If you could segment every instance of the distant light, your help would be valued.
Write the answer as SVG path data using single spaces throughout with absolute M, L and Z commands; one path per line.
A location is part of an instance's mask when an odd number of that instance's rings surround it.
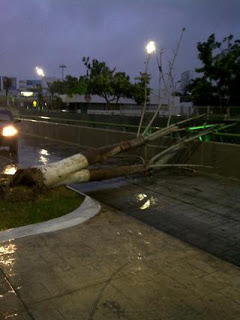
M 4 169 L 3 173 L 6 174 L 10 175 L 14 175 L 17 170 L 17 166 L 13 164 L 10 165 L 9 165 Z
M 156 52 L 156 45 L 154 41 L 151 41 L 147 44 L 146 49 L 148 54 L 152 54 L 152 53 Z
M 40 118 L 45 119 L 50 119 L 50 117 L 44 116 L 40 116 Z
M 36 73 L 40 76 L 44 77 L 45 75 L 44 70 L 40 67 L 35 67 Z
M 22 96 L 28 97 L 33 96 L 33 92 L 23 91 L 21 93 Z

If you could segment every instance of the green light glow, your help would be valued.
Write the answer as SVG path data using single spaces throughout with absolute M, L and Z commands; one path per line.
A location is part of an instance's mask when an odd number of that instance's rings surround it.
M 210 140 L 211 142 L 210 135 L 205 135 L 203 140 L 209 142 Z
M 213 127 L 217 126 L 215 125 L 217 124 L 210 124 L 208 125 L 204 125 L 193 127 L 188 128 L 189 131 L 195 130 L 208 128 Z
M 199 135 L 199 140 L 202 141 L 203 141 L 202 137 L 200 136 Z

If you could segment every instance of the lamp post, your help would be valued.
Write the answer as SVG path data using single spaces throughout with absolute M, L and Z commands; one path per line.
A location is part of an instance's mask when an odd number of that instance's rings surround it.
M 37 96 L 40 109 L 42 108 L 43 102 L 43 86 L 41 85 L 37 86 Z M 45 76 L 45 73 L 43 69 L 43 68 L 37 66 L 36 68 L 35 66 L 35 70 L 38 76 L 42 77 L 42 80 Z
M 147 73 L 149 61 L 152 54 L 156 52 L 156 45 L 154 41 L 149 41 L 147 45 L 146 46 L 147 58 L 145 64 L 145 69 L 144 73 L 145 77 L 144 90 L 144 104 L 142 108 L 141 115 L 141 117 L 138 129 L 137 136 L 141 135 L 140 134 L 141 129 L 144 116 L 146 110 L 147 100 Z
M 58 67 L 62 69 L 62 80 L 64 80 L 64 70 L 66 67 L 66 65 L 61 65 Z

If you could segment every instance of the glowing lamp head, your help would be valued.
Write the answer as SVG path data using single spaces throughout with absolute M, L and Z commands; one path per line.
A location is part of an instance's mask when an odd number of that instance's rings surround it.
M 4 127 L 2 131 L 2 135 L 5 137 L 11 137 L 17 135 L 18 131 L 14 126 L 10 125 L 5 127 Z
M 36 73 L 40 76 L 44 77 L 45 75 L 44 70 L 43 69 L 39 67 L 35 67 Z
M 146 49 L 147 53 L 150 54 L 157 52 L 156 51 L 156 45 L 154 41 L 151 41 L 147 44 Z

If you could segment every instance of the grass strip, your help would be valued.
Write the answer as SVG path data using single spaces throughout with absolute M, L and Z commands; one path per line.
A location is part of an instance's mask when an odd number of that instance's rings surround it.
M 20 187 L 15 187 L 6 191 L 0 193 L 0 231 L 36 223 L 45 221 L 59 217 L 71 212 L 80 206 L 85 197 L 65 187 L 60 187 L 40 192 L 36 188 Z

